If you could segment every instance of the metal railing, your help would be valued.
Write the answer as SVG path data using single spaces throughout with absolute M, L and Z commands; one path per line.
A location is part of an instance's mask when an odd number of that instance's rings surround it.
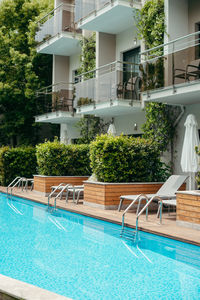
M 157 215 L 157 217 L 160 217 L 160 224 L 162 224 L 162 198 L 156 195 L 150 198 L 146 195 L 144 194 L 140 194 L 135 198 L 125 210 L 122 215 L 122 227 L 120 236 L 123 237 L 137 241 L 138 237 L 138 229 L 139 219 L 145 210 L 146 212 L 146 221 L 148 221 L 148 208 L 150 204 L 154 201 L 158 201 L 159 205 Z M 136 222 L 135 231 L 130 232 L 130 230 L 125 229 L 125 216 L 128 211 L 130 211 L 130 210 L 137 201 L 138 203 L 136 214 Z M 147 202 L 146 203 L 142 209 L 140 211 L 140 208 L 142 200 L 144 200 Z
M 54 200 L 54 205 L 52 211 L 52 212 L 56 210 L 56 202 L 59 197 L 62 198 L 62 196 L 65 190 L 66 192 L 67 190 L 67 189 L 70 185 L 71 184 L 66 184 L 62 183 L 54 189 L 52 191 L 49 195 L 48 198 L 48 203 L 47 210 L 49 210 L 50 206 L 50 200 L 53 196 L 55 197 Z
M 75 0 L 75 22 L 78 22 L 92 14 L 97 12 L 101 9 L 109 5 L 113 5 L 116 0 Z M 130 6 L 131 8 L 134 4 L 135 3 L 141 3 L 141 0 L 121 0 L 120 2 L 122 5 L 123 1 L 126 5 L 128 3 Z
M 142 82 L 142 91 L 151 91 L 159 88 L 163 88 L 192 82 L 200 79 L 200 31 L 181 37 L 177 39 L 145 51 L 141 53 L 141 63 L 140 67 Z
M 36 101 L 37 115 L 51 112 L 60 111 L 67 111 L 73 113 L 74 111 L 74 87 L 72 83 L 69 83 L 61 82 L 56 84 L 50 85 L 41 89 L 36 92 Z
M 74 21 L 74 5 L 68 4 L 61 4 L 44 17 L 38 22 L 38 30 L 35 37 L 35 40 L 40 43 L 47 40 L 52 37 L 53 37 L 62 32 L 80 33 L 82 31 L 78 29 Z
M 139 76 L 139 64 L 130 63 L 126 62 L 115 61 L 115 62 L 108 64 L 93 70 L 89 72 L 84 73 L 76 77 L 75 92 L 76 95 L 75 100 L 75 106 L 79 107 L 80 106 L 113 100 L 119 99 L 128 100 L 139 100 L 140 77 Z

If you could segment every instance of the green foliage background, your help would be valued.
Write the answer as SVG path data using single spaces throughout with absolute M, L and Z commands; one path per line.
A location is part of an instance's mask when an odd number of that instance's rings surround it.
M 80 76 L 83 72 L 84 73 L 94 70 L 96 66 L 96 35 L 94 32 L 92 35 L 86 38 L 87 37 L 83 37 L 81 43 L 82 48 L 82 52 L 80 58 L 81 65 L 79 69 L 78 68 L 78 73 Z M 83 79 L 87 79 L 93 77 L 94 74 L 90 73 L 92 74 L 86 74 Z
M 123 136 L 115 137 L 108 135 L 102 135 L 97 137 L 97 139 L 90 144 L 90 156 L 92 171 L 96 175 L 98 180 L 104 182 L 150 182 L 165 181 L 169 174 L 168 169 L 165 164 L 160 161 L 159 151 L 152 142 L 151 140 Z
M 40 88 L 51 83 L 52 56 L 46 55 L 36 54 L 36 43 L 34 38 L 37 27 L 36 20 L 53 8 L 53 0 L 3 0 L 0 4 L 0 116 L 0 140 L 1 144 L 12 144 L 13 146 L 23 144 L 33 144 L 37 141 L 38 126 L 34 121 L 34 116 L 37 114 L 35 102 L 35 91 Z
M 138 12 L 137 24 L 136 24 L 138 31 L 138 36 L 139 38 L 144 40 L 147 49 L 151 49 L 152 48 L 160 45 L 164 43 L 165 23 L 164 2 L 164 0 L 147 0 L 141 10 L 139 11 Z
M 30 147 L 22 148 L 24 147 L 15 148 L 4 147 L 0 148 L 0 185 L 6 186 L 15 178 L 19 176 L 20 177 L 32 178 L 34 174 L 38 173 L 37 172 L 36 168 L 37 170 L 36 152 L 35 148 Z
M 67 145 L 61 144 L 56 140 L 53 142 L 47 142 L 40 144 L 36 146 L 36 152 L 38 168 L 38 174 L 42 175 L 51 176 L 86 176 L 91 174 L 90 162 L 89 157 L 89 145 Z

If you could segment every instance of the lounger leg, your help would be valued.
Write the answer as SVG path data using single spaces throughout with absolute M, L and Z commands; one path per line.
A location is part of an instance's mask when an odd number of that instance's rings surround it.
M 122 198 L 120 198 L 120 203 L 118 209 L 118 210 L 120 213 L 121 209 L 123 202 L 124 199 Z
M 81 190 L 77 192 L 77 197 L 76 204 L 78 204 L 80 196 L 80 195 L 82 191 Z
M 68 188 L 67 190 L 66 195 L 66 204 L 68 202 L 69 192 Z
M 73 190 L 73 203 L 75 203 L 75 187 Z
M 159 218 L 160 214 L 160 210 L 161 202 L 158 202 L 158 209 L 157 214 L 157 218 Z

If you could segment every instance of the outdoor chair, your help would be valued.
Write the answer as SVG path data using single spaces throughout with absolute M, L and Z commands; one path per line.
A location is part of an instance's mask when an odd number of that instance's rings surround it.
M 57 190 L 59 194 L 59 190 L 60 192 L 66 185 L 66 189 L 65 189 L 66 191 L 69 185 L 69 187 L 73 186 L 69 184 L 68 186 L 66 183 L 61 183 L 57 186 L 51 186 L 51 193 L 56 190 Z M 62 199 L 64 191 L 63 189 L 63 191 L 60 195 L 60 199 Z
M 190 78 L 198 79 L 200 76 L 200 60 L 198 59 L 189 63 L 186 67 L 186 69 L 184 69 L 178 68 L 174 69 L 174 84 L 176 78 L 183 79 L 184 79 L 185 82 L 190 81 Z
M 198 79 L 200 76 L 200 60 L 198 59 L 191 62 L 191 63 L 187 65 L 186 70 L 186 72 L 189 79 L 190 77 L 191 76 L 196 78 L 194 79 Z
M 129 99 L 135 99 L 135 100 L 139 99 L 138 90 L 139 92 L 140 85 L 140 81 L 141 81 L 139 76 L 134 76 L 136 77 L 130 77 L 127 83 L 126 85 L 125 83 L 125 91 L 124 89 L 125 97 L 127 97 Z
M 83 196 L 84 192 L 84 185 L 79 185 L 81 186 L 71 186 L 67 188 L 66 201 L 67 203 L 68 201 L 70 192 L 71 193 L 73 194 L 73 203 L 74 203 L 78 204 L 80 197 L 81 193 Z
M 159 203 L 159 208 L 160 206 L 160 200 L 167 201 L 175 200 L 176 198 L 176 193 L 181 186 L 186 180 L 189 176 L 181 175 L 171 175 L 158 191 L 157 193 L 153 194 L 130 195 L 124 195 L 120 197 L 120 205 L 119 203 L 118 211 L 120 211 L 122 207 L 123 202 L 125 199 L 131 201 L 131 204 L 128 206 L 131 207 L 134 201 L 135 202 L 137 198 L 138 200 L 137 214 L 138 214 L 142 199 L 143 200 L 149 200 L 147 201 L 153 200 L 153 202 L 155 202 Z
M 130 77 L 128 81 L 129 82 L 119 83 L 117 86 L 117 96 L 118 98 L 127 99 L 139 99 L 138 90 L 139 92 L 140 84 L 141 80 L 139 76 L 134 76 L 136 77 Z

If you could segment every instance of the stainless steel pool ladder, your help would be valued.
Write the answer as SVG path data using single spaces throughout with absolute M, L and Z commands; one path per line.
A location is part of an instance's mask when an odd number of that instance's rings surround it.
M 10 196 L 8 195 L 12 196 L 13 188 L 17 186 L 17 185 L 20 186 L 20 184 L 24 179 L 24 177 L 16 177 L 7 187 L 7 196 Z M 9 192 L 9 187 L 10 189 L 10 195 Z
M 138 226 L 139 218 L 146 209 L 146 221 L 148 221 L 148 208 L 151 203 L 155 200 L 159 201 L 159 208 L 157 213 L 157 217 L 160 216 L 160 224 L 162 224 L 162 199 L 158 196 L 154 196 L 149 199 L 145 194 L 141 194 L 137 196 L 135 200 L 131 202 L 131 204 L 127 207 L 122 216 L 122 225 L 121 234 L 120 236 L 122 237 L 136 241 L 137 241 L 138 237 Z M 135 231 L 133 231 L 129 229 L 125 229 L 124 225 L 125 221 L 125 216 L 126 214 L 130 209 L 138 200 L 138 204 L 136 214 L 136 222 Z M 141 203 L 141 202 L 144 198 L 146 201 L 146 205 L 139 211 Z
M 136 210 L 136 215 L 138 215 L 141 203 L 141 202 L 144 198 L 146 201 L 145 209 L 146 209 L 146 220 L 148 220 L 148 206 L 146 207 L 146 206 L 148 203 L 148 197 L 144 194 L 140 194 L 135 198 L 125 210 L 123 213 L 122 218 L 122 227 L 120 236 L 130 240 L 135 241 L 137 240 L 137 230 L 134 231 L 130 229 L 125 228 L 124 223 L 125 225 L 125 217 L 126 213 L 130 210 L 135 203 L 138 202 L 137 211 Z
M 69 184 L 63 185 L 63 183 L 60 183 L 62 184 L 58 184 L 60 185 L 58 186 L 49 194 L 48 199 L 48 205 L 47 209 L 49 212 L 50 204 L 50 198 L 54 195 L 56 194 L 55 198 L 54 199 L 54 205 L 52 210 L 51 210 L 52 212 L 56 210 L 56 200 L 60 197 L 61 197 L 64 191 L 68 189 L 66 188 L 71 185 Z M 57 194 L 57 193 L 59 190 L 60 192 Z

